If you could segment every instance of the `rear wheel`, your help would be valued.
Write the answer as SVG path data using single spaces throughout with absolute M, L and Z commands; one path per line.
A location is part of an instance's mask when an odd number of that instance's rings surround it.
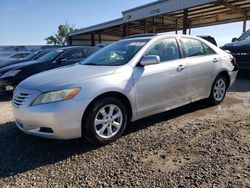
M 219 75 L 215 80 L 212 87 L 209 99 L 208 99 L 210 104 L 215 105 L 220 104 L 222 102 L 225 97 L 228 86 L 227 81 L 224 76 Z
M 108 98 L 103 98 L 93 103 L 88 110 L 84 125 L 83 125 L 85 129 L 84 135 L 87 139 L 89 141 L 93 143 L 94 144 L 101 145 L 109 143 L 114 141 L 121 136 L 125 129 L 127 122 L 127 112 L 126 108 L 122 102 L 118 99 L 113 97 L 106 97 Z

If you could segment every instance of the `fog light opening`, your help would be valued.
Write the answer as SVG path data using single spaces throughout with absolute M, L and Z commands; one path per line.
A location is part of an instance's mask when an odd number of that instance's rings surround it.
M 40 132 L 53 134 L 54 132 L 51 128 L 43 127 L 41 127 L 39 131 Z

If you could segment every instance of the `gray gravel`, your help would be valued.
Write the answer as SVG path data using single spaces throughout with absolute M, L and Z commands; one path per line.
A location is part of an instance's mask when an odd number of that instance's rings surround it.
M 81 186 L 88 187 L 211 187 L 250 187 L 250 81 L 238 81 L 236 85 L 227 96 L 225 101 L 221 105 L 214 107 L 207 107 L 202 101 L 155 116 L 138 121 L 128 126 L 125 134 L 114 143 L 98 148 L 91 145 L 83 139 L 64 141 L 49 140 L 26 135 L 20 132 L 14 125 L 12 116 L 8 113 L 10 109 L 9 98 L 0 94 L 0 174 L 0 187 L 77 187 Z

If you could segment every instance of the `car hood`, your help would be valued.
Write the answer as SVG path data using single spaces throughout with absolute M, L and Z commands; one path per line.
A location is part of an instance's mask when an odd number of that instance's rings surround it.
M 19 87 L 36 90 L 43 92 L 75 87 L 80 87 L 82 86 L 84 81 L 90 79 L 107 75 L 112 73 L 118 69 L 118 67 L 116 66 L 101 66 L 83 65 L 78 64 L 70 66 L 64 67 L 63 67 L 39 73 L 28 78 L 19 84 Z
M 250 40 L 244 40 L 240 41 L 236 41 L 231 43 L 226 44 L 222 47 L 223 49 L 232 48 L 249 48 L 250 50 Z
M 26 61 L 28 62 L 23 62 L 7 66 L 4 67 L 0 69 L 0 73 L 4 73 L 13 69 L 17 69 L 30 65 L 38 63 L 43 63 L 40 61 Z
M 25 60 L 18 59 L 6 58 L 1 58 L 0 61 L 0 68 L 1 68 L 11 65 L 18 63 L 24 62 Z

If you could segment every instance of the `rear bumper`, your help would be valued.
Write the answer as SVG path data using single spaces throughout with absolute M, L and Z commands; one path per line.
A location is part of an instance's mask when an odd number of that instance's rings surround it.
M 230 77 L 230 82 L 229 87 L 231 87 L 234 83 L 236 79 L 238 73 L 238 69 L 237 71 L 232 71 L 228 72 Z

